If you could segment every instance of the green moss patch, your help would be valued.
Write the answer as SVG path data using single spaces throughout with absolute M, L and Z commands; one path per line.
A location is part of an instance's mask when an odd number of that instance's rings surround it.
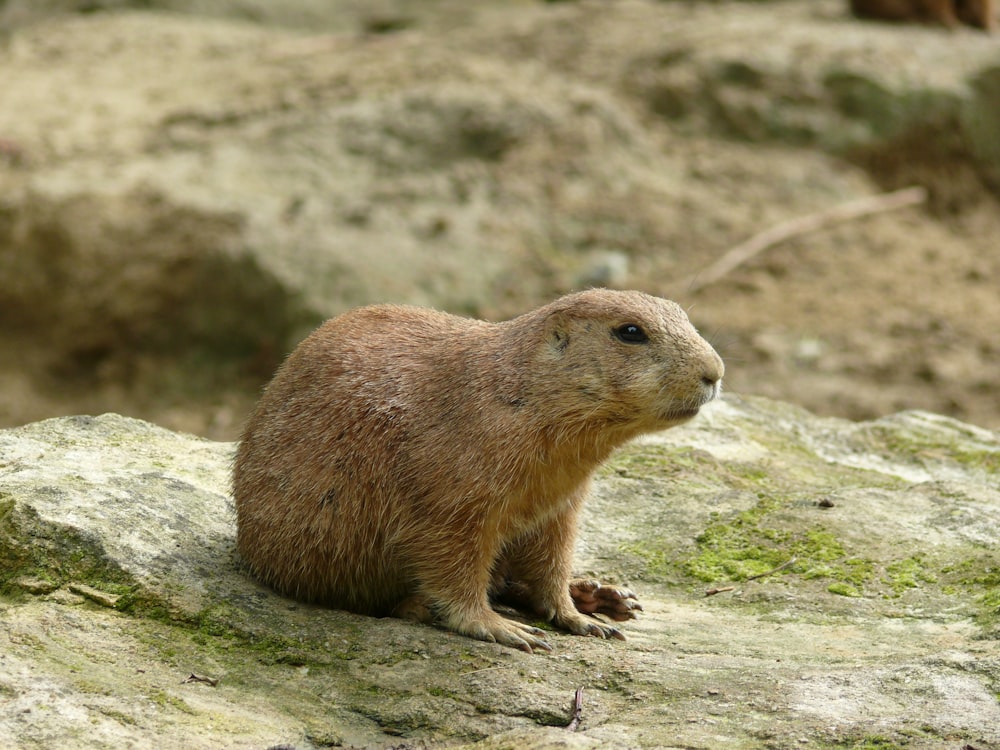
M 916 588 L 925 583 L 930 584 L 937 583 L 938 577 L 924 561 L 922 556 L 916 555 L 886 565 L 883 580 L 890 588 L 895 596 L 899 596 L 907 589 Z
M 941 571 L 940 580 L 949 590 L 969 595 L 979 607 L 978 620 L 983 627 L 1000 635 L 1000 558 L 994 554 L 983 554 L 948 565 Z
M 827 587 L 827 592 L 837 595 L 849 597 L 859 597 L 862 595 L 860 590 L 851 584 L 841 581 L 836 581 Z
M 761 495 L 757 505 L 728 519 L 715 518 L 697 539 L 698 553 L 682 562 L 681 567 L 685 574 L 699 580 L 709 582 L 748 580 L 774 571 L 773 575 L 797 574 L 806 579 L 824 578 L 842 582 L 859 589 L 872 577 L 872 566 L 870 562 L 851 555 L 834 535 L 820 526 L 797 532 L 775 527 L 765 522 L 770 515 L 789 503 L 770 495 Z
M 651 540 L 624 545 L 623 551 L 640 559 L 644 567 L 643 578 L 680 585 L 698 582 L 721 584 L 757 580 L 773 584 L 783 581 L 816 582 L 820 591 L 840 597 L 882 599 L 904 608 L 924 601 L 939 600 L 961 592 L 969 602 L 969 612 L 989 622 L 1000 621 L 1000 563 L 986 556 L 954 565 L 927 552 L 888 543 L 859 548 L 807 514 L 806 509 L 815 505 L 813 494 L 757 492 L 757 502 L 746 510 L 714 513 L 694 540 L 694 551 L 675 552 Z
M 116 563 L 108 558 L 97 542 L 79 531 L 66 527 L 43 523 L 32 508 L 25 506 L 16 507 L 13 499 L 0 500 L 0 593 L 16 595 L 24 591 L 38 591 L 51 590 L 70 583 L 85 584 L 89 589 L 109 595 L 116 603 L 116 608 L 126 609 L 134 605 L 138 598 L 136 581 Z M 19 586 L 18 581 L 35 582 L 27 587 Z
M 719 470 L 719 464 L 712 455 L 700 449 L 685 447 L 669 447 L 661 445 L 637 443 L 626 446 L 615 454 L 614 460 L 601 468 L 600 475 L 647 479 L 677 478 L 682 475 L 710 486 Z
M 865 450 L 884 457 L 894 459 L 905 458 L 916 464 L 945 463 L 949 462 L 990 474 L 1000 474 L 1000 451 L 985 445 L 981 448 L 974 447 L 976 437 L 957 426 L 951 434 L 938 428 L 932 431 L 910 423 L 903 425 L 879 422 L 866 426 L 860 433 Z

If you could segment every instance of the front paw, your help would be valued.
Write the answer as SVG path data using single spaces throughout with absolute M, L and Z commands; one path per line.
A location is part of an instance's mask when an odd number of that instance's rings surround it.
M 553 619 L 553 623 L 558 627 L 577 635 L 605 638 L 612 638 L 624 641 L 625 637 L 617 628 L 581 614 L 575 611 L 570 611 L 563 614 L 556 615 Z
M 530 653 L 536 650 L 551 652 L 553 647 L 540 637 L 546 633 L 538 628 L 507 619 L 491 611 L 478 617 L 467 617 L 445 621 L 446 626 L 462 634 L 482 641 L 493 642 Z
M 570 595 L 577 610 L 585 614 L 602 614 L 616 621 L 623 621 L 635 618 L 643 608 L 632 591 L 626 588 L 610 585 L 605 585 L 594 579 L 575 579 L 569 583 Z

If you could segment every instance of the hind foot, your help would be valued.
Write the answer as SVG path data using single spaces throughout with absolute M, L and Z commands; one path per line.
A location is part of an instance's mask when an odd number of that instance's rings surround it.
M 632 591 L 622 587 L 602 584 L 595 579 L 574 579 L 569 582 L 570 595 L 577 610 L 585 614 L 602 614 L 616 621 L 634 619 L 643 608 Z

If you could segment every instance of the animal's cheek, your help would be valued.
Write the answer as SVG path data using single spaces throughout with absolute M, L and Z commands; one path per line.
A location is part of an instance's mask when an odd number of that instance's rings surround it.
M 628 388 L 638 394 L 644 394 L 648 396 L 653 396 L 659 393 L 670 380 L 670 373 L 658 367 L 648 367 L 648 368 L 635 372 L 629 377 Z
M 590 375 L 577 375 L 575 391 L 589 401 L 602 401 L 608 397 L 609 383 L 599 375 L 594 374 Z M 614 384 L 612 383 L 610 388 L 614 389 Z
M 674 385 L 671 376 L 658 368 L 653 367 L 645 370 L 620 371 L 614 379 L 613 383 L 614 397 L 617 402 L 630 405 L 634 408 L 641 410 L 656 407 L 671 398 Z

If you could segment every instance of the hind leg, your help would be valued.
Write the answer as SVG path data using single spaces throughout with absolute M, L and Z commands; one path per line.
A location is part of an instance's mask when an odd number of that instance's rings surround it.
M 432 604 L 430 600 L 423 594 L 413 594 L 400 601 L 391 611 L 391 616 L 396 618 L 405 619 L 425 624 L 432 624 L 435 620 Z

